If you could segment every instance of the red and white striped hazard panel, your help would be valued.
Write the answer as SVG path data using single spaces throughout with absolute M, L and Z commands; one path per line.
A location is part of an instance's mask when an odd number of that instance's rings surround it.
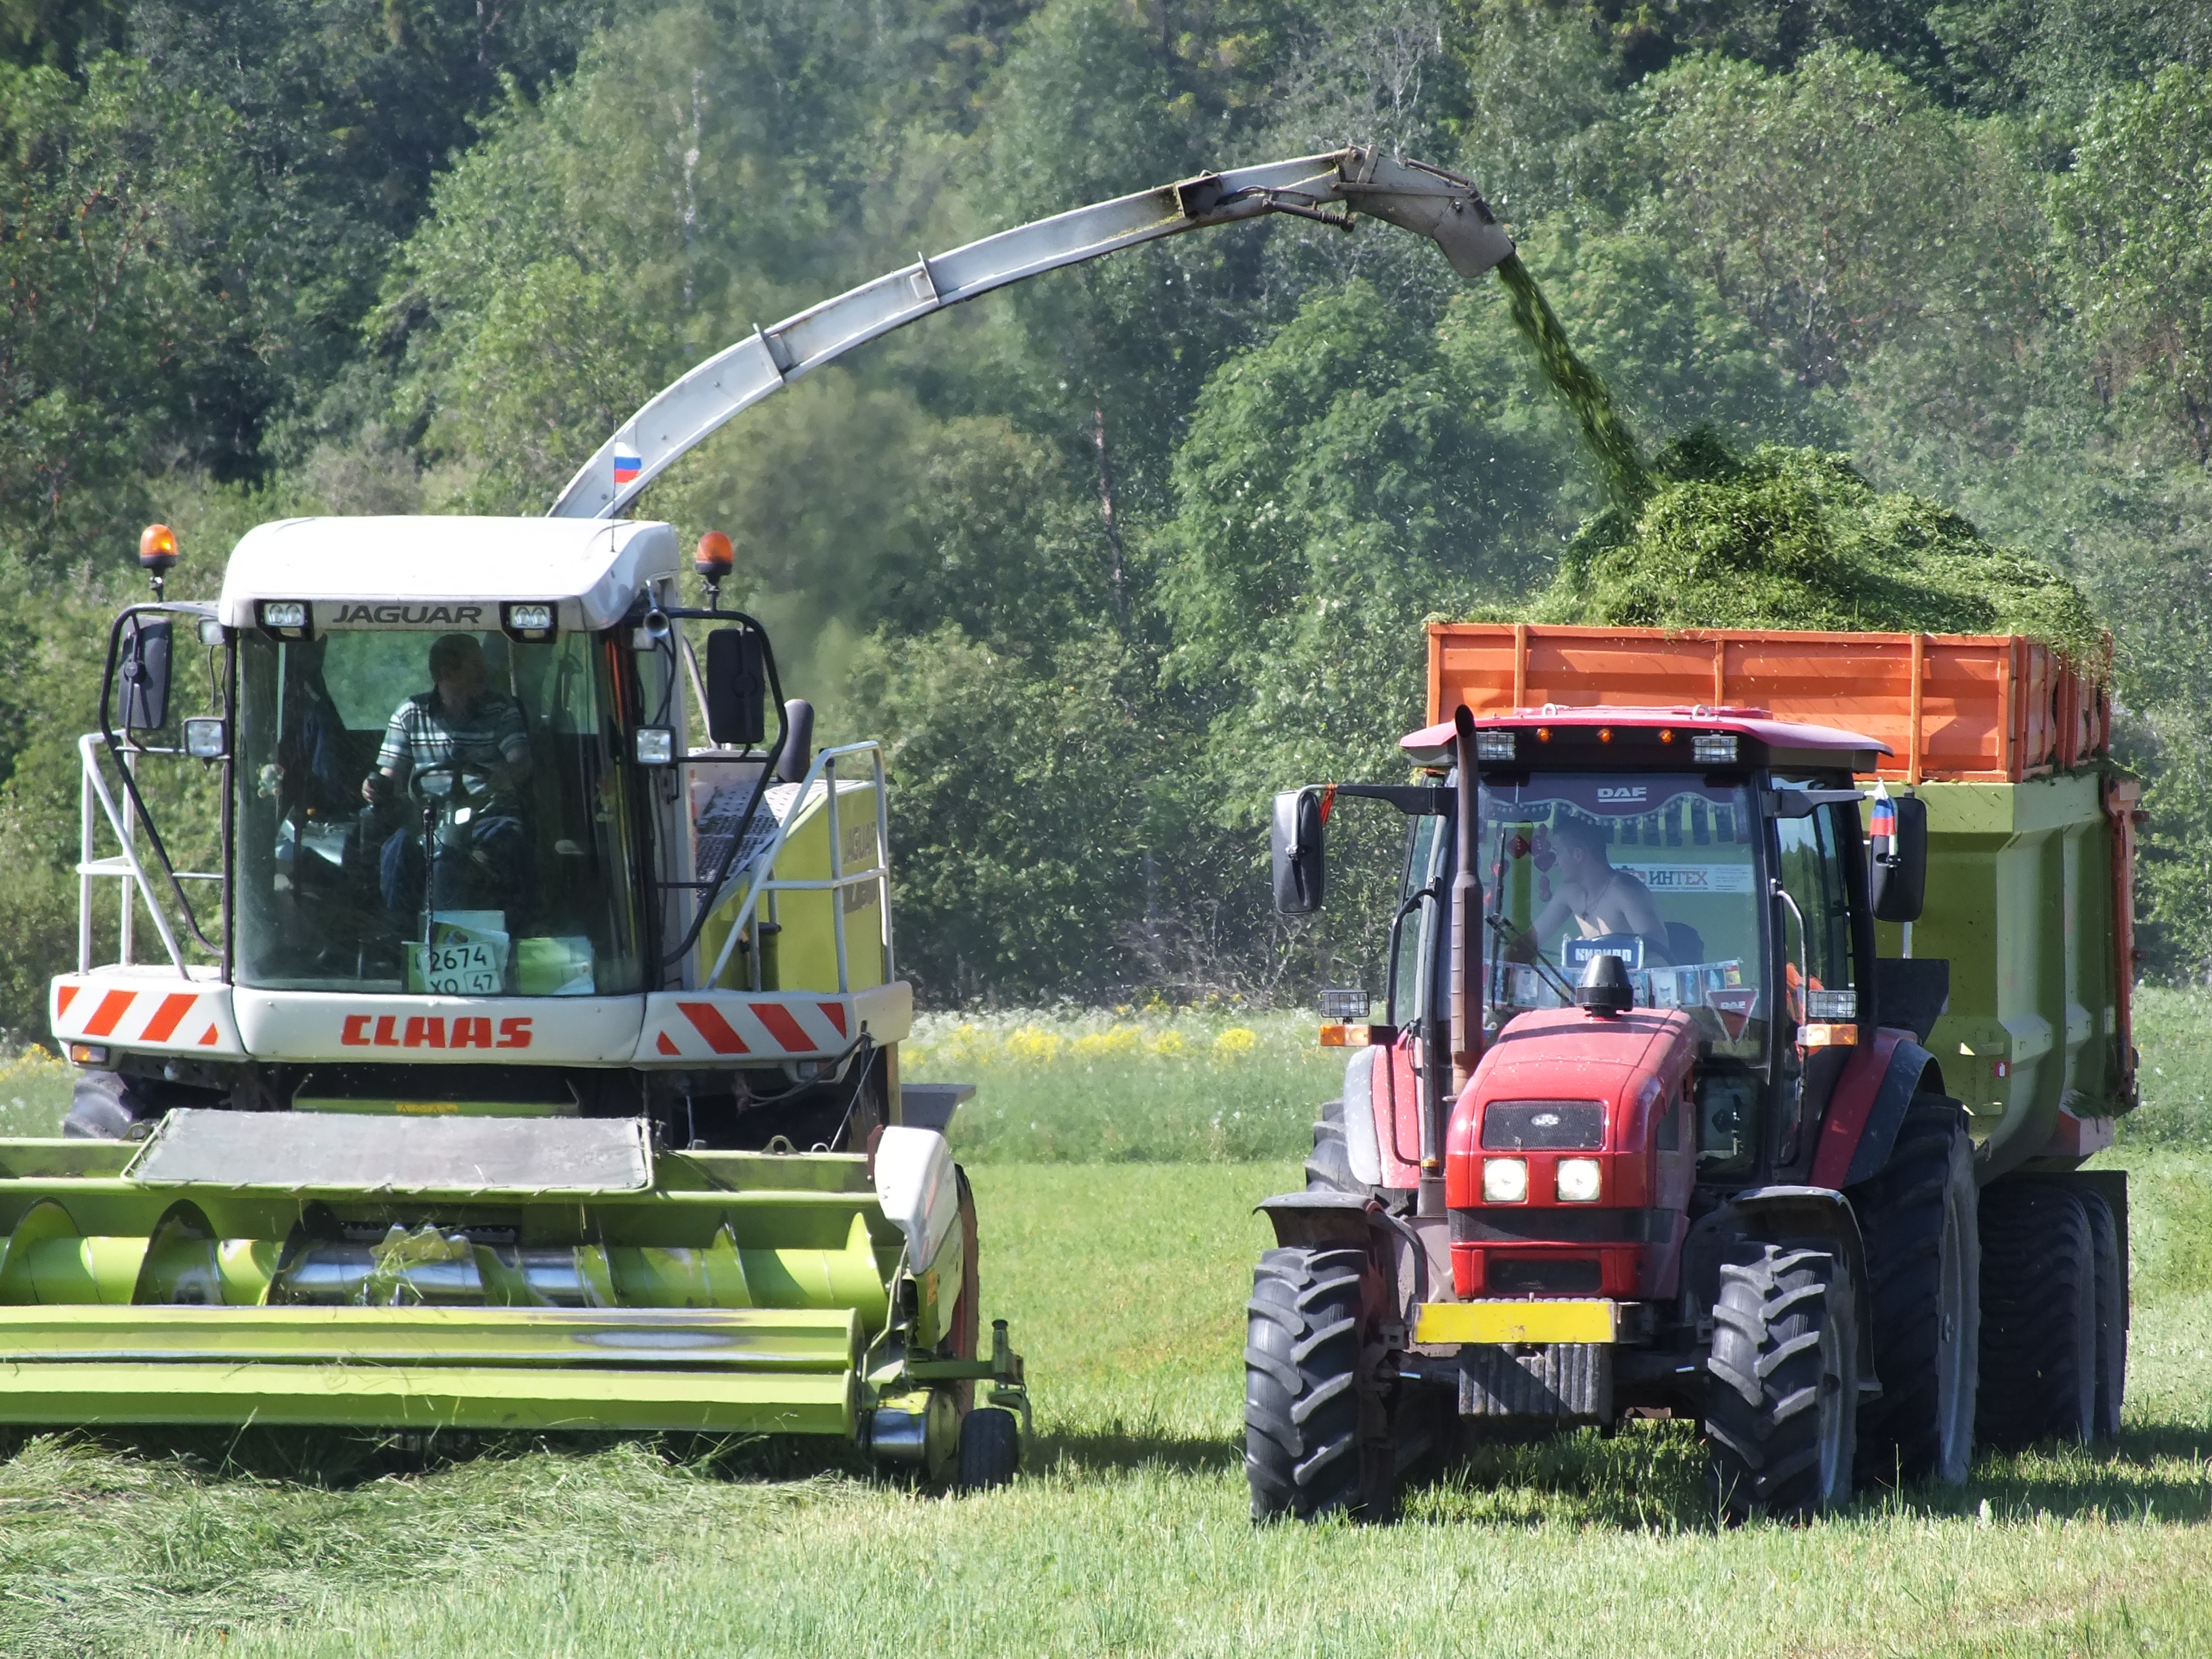
M 910 1024 L 910 1000 L 904 985 L 850 996 L 721 992 L 658 994 L 651 997 L 636 1059 L 643 1063 L 683 1060 L 768 1060 L 841 1054 L 852 1048 L 865 1024 L 878 1042 L 898 1040 Z
M 235 1030 L 227 988 L 204 985 L 173 975 L 94 974 L 58 976 L 50 988 L 53 1035 L 63 1043 L 84 1042 L 133 1051 L 237 1054 L 242 1052 Z

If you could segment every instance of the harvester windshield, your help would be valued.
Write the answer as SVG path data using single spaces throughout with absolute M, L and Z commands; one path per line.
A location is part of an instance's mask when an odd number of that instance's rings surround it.
M 1692 1013 L 1719 1054 L 1764 1058 L 1768 1013 L 1762 987 L 1761 908 L 1754 853 L 1760 823 L 1745 785 L 1710 782 L 1693 774 L 1538 774 L 1524 783 L 1486 780 L 1480 792 L 1480 850 L 1492 907 L 1486 949 L 1490 1001 L 1496 1016 L 1565 1003 L 1593 955 L 1621 957 L 1638 1006 L 1681 1008 Z
M 240 647 L 237 980 L 263 988 L 556 996 L 632 994 L 642 988 L 629 802 L 616 763 L 611 657 L 585 633 L 542 643 L 512 641 L 502 632 L 336 631 L 306 642 L 246 635 Z

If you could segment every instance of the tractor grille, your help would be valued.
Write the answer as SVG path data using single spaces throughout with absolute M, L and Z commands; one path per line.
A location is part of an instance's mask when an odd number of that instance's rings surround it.
M 1486 1150 L 1598 1150 L 1603 1146 L 1606 1109 L 1602 1103 L 1578 1101 L 1509 1101 L 1488 1103 L 1483 1112 L 1480 1146 Z
M 1602 1287 L 1601 1263 L 1595 1258 L 1501 1256 L 1494 1252 L 1489 1257 L 1485 1279 L 1485 1294 L 1493 1296 L 1597 1294 Z

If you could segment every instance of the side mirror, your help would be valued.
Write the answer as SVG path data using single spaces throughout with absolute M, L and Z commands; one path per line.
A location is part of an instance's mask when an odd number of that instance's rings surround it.
M 1285 916 L 1316 913 L 1323 907 L 1326 874 L 1323 823 L 1318 791 L 1308 788 L 1279 793 L 1274 799 L 1271 837 L 1273 896 L 1276 910 Z
M 166 725 L 170 685 L 172 623 L 165 617 L 131 617 L 125 623 L 120 643 L 117 676 L 122 726 L 133 731 L 157 729 Z
M 708 635 L 706 669 L 707 718 L 710 738 L 718 746 L 747 748 L 758 745 L 763 738 L 766 685 L 762 637 L 750 628 L 719 629 Z
M 1918 920 L 1924 905 L 1927 855 L 1927 807 L 1924 800 L 1916 796 L 1901 795 L 1892 798 L 1896 817 L 1895 833 L 1885 851 L 1882 838 L 1874 838 L 1870 862 L 1871 902 L 1876 921 L 1905 923 Z

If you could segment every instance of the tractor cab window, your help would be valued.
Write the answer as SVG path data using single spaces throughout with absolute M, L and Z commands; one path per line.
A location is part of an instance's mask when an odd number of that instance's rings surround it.
M 248 637 L 240 653 L 237 914 L 237 981 L 259 988 L 486 995 L 593 995 L 636 992 L 643 984 L 637 915 L 628 872 L 633 831 L 619 770 L 611 658 L 595 638 L 574 634 L 548 643 L 513 643 L 501 632 L 335 631 L 307 643 Z
M 1487 902 L 1484 944 L 1487 1000 L 1493 1025 L 1524 1009 L 1565 1006 L 1593 956 L 1616 956 L 1626 969 L 1638 1006 L 1685 1009 L 1722 1054 L 1750 1059 L 1764 1055 L 1766 1007 L 1755 853 L 1759 821 L 1746 787 L 1668 774 L 1548 774 L 1521 781 L 1486 779 L 1480 792 L 1479 855 Z
M 1787 981 L 1788 1018 L 1794 1023 L 1850 1023 L 1856 1019 L 1851 964 L 1850 903 L 1843 863 L 1843 838 L 1836 814 L 1853 809 L 1832 803 L 1816 806 L 1808 817 L 1776 819 L 1777 872 L 1788 901 L 1782 907 L 1784 974 Z M 1784 787 L 1831 787 L 1823 781 L 1784 781 Z

